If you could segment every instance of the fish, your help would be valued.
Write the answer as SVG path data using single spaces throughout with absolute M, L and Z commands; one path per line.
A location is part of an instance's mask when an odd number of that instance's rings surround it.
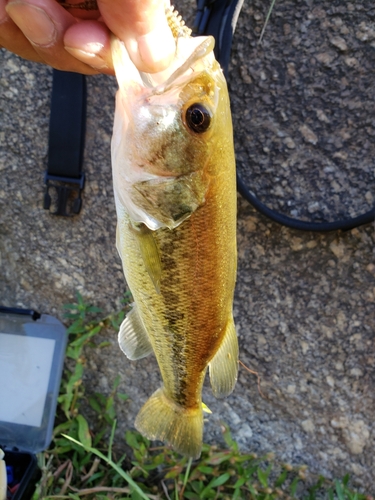
M 202 388 L 208 367 L 213 395 L 218 398 L 226 397 L 234 390 L 238 371 L 238 343 L 233 316 L 233 302 L 237 263 L 236 236 L 236 181 L 232 123 L 227 85 L 222 71 L 214 56 L 214 37 L 193 37 L 177 12 L 168 9 L 166 14 L 176 42 L 176 52 L 170 67 L 158 74 L 145 74 L 138 71 L 130 59 L 123 42 L 114 36 L 111 42 L 112 56 L 119 88 L 116 95 L 115 115 L 111 148 L 114 193 L 117 216 L 117 248 L 121 258 L 126 281 L 134 299 L 132 307 L 120 327 L 118 337 L 120 348 L 130 360 L 137 360 L 154 353 L 161 373 L 162 386 L 156 390 L 141 408 L 135 420 L 135 428 L 148 439 L 162 441 L 181 454 L 196 460 L 201 454 L 204 421 L 203 417 Z

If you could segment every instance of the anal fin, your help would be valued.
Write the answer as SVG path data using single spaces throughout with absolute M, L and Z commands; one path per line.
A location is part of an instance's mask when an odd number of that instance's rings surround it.
M 218 350 L 215 355 L 211 360 L 209 364 L 209 368 L 210 380 L 213 393 L 216 398 L 222 398 L 228 396 L 233 390 L 237 380 L 238 370 L 238 355 L 239 357 L 238 342 L 234 322 L 232 316 L 228 321 L 222 342 Z
M 127 315 L 121 325 L 118 336 L 118 341 L 121 349 L 130 360 L 136 360 L 145 357 L 153 352 L 153 350 L 146 331 L 137 310 L 137 307 L 134 303 L 132 310 Z

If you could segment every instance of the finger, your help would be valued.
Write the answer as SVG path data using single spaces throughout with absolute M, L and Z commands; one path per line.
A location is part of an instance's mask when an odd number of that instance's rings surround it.
M 113 66 L 110 48 L 110 33 L 107 27 L 102 22 L 96 21 L 83 21 L 78 24 L 71 26 L 66 32 L 64 38 L 64 45 L 66 50 L 77 59 L 101 72 L 108 74 L 114 74 Z
M 91 67 L 79 61 L 64 49 L 63 38 L 65 31 L 71 26 L 79 22 L 54 0 L 10 0 L 6 7 L 7 13 L 23 34 L 29 41 L 31 45 L 44 62 L 57 69 L 68 71 L 79 72 L 86 74 L 94 74 L 98 72 Z
M 123 41 L 132 60 L 140 71 L 151 72 L 157 72 L 167 68 L 171 61 L 175 51 L 175 42 L 167 21 L 165 13 L 165 0 L 98 0 L 98 5 L 104 21 L 110 30 Z
M 5 0 L 0 0 L 0 46 L 24 58 L 37 62 L 42 62 L 40 57 L 27 39 L 6 13 L 5 6 Z

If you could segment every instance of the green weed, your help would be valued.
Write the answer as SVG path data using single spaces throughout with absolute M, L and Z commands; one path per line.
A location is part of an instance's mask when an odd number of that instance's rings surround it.
M 128 308 L 130 296 L 126 295 L 123 309 L 119 312 L 100 319 L 101 309 L 89 306 L 78 293 L 77 303 L 65 305 L 66 316 L 71 323 L 69 330 L 70 340 L 67 350 L 67 361 L 62 383 L 53 441 L 50 448 L 38 456 L 42 476 L 32 500 L 66 499 L 109 500 L 125 499 L 168 500 L 241 499 L 258 500 L 299 499 L 308 500 L 326 499 L 333 500 L 374 500 L 369 495 L 353 492 L 349 487 L 349 476 L 330 482 L 320 476 L 311 487 L 307 486 L 307 468 L 278 464 L 272 454 L 259 458 L 254 454 L 241 453 L 227 426 L 223 424 L 222 431 L 226 447 L 222 449 L 204 443 L 201 458 L 194 462 L 178 455 L 165 446 L 152 447 L 150 442 L 135 431 L 126 430 L 124 441 L 132 453 L 118 457 L 113 447 L 116 424 L 116 405 L 126 403 L 127 395 L 118 393 L 119 377 L 115 379 L 112 390 L 108 396 L 98 393 L 87 398 L 82 380 L 85 368 L 85 352 L 88 356 L 90 347 L 103 348 L 109 343 L 98 341 L 98 335 L 104 327 L 117 330 Z M 89 425 L 81 410 L 81 406 L 93 410 L 97 418 Z M 313 481 L 309 475 L 310 486 Z
M 276 1 L 277 0 L 272 0 L 271 3 L 270 7 L 268 10 L 264 24 L 259 37 L 258 44 L 261 44 L 266 28 L 268 23 Z

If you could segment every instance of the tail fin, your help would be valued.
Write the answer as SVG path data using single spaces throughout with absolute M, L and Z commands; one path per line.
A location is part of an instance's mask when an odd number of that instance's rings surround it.
M 171 445 L 174 450 L 186 456 L 196 459 L 200 457 L 202 444 L 203 432 L 203 412 L 201 407 L 192 409 L 186 409 L 172 401 L 166 396 L 162 388 L 156 391 L 146 402 L 137 416 L 135 423 L 136 429 L 147 438 L 153 440 L 160 440 Z

